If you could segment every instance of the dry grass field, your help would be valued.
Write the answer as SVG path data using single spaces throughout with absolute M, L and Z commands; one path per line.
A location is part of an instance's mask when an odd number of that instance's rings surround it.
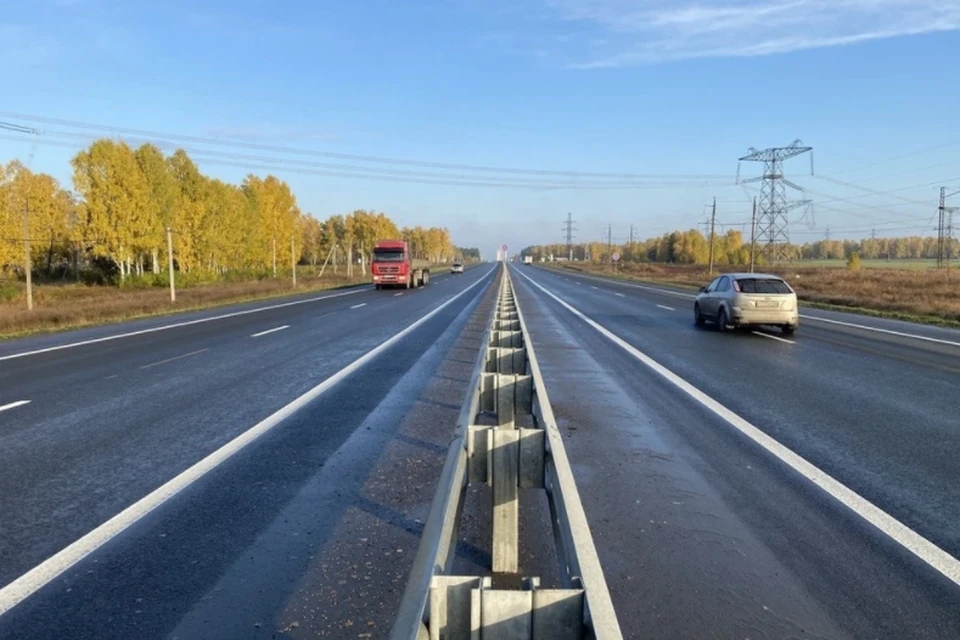
M 942 324 L 960 325 L 960 269 L 945 271 L 912 268 L 898 269 L 868 268 L 855 271 L 844 268 L 807 266 L 799 264 L 761 270 L 775 273 L 788 280 L 804 301 L 882 315 Z M 696 265 L 624 264 L 617 267 L 616 275 L 629 279 L 674 284 L 695 287 L 706 285 L 711 279 L 706 267 Z M 607 275 L 615 274 L 610 266 L 575 263 L 561 267 Z M 717 267 L 716 274 L 747 269 L 744 267 Z
M 271 279 L 201 285 L 177 290 L 177 303 L 171 303 L 168 288 L 126 289 L 108 286 L 89 286 L 80 284 L 42 285 L 34 287 L 35 310 L 27 311 L 23 283 L 0 282 L 0 339 L 33 333 L 81 327 L 211 307 L 227 304 L 327 289 L 366 282 L 367 278 L 358 276 L 351 280 L 327 273 L 322 279 L 314 277 L 303 277 L 295 290 L 288 279 Z

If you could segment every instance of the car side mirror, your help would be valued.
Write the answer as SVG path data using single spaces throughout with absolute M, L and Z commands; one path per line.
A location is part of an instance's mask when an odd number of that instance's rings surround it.
M 702 293 L 706 291 L 706 287 L 702 286 L 700 287 L 699 288 L 699 292 Z

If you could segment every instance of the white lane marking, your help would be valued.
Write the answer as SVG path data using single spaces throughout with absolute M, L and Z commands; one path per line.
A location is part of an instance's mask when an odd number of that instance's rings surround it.
M 620 293 L 616 292 L 614 292 L 614 295 L 620 297 L 626 297 L 625 294 Z
M 581 312 L 556 295 L 525 275 L 521 274 L 535 286 L 583 321 L 682 391 L 819 487 L 841 503 L 956 584 L 960 586 L 960 561 L 898 520 L 838 481 L 702 391 Z
M 755 335 L 786 343 L 789 344 L 796 344 L 796 342 L 791 340 L 786 339 L 781 337 L 758 331 L 754 330 L 755 331 L 750 332 Z
M 201 349 L 191 352 L 170 358 L 160 361 L 145 365 L 140 367 L 140 369 L 147 369 L 164 364 L 171 362 L 203 353 L 210 350 L 208 348 Z
M 803 314 L 799 314 L 801 318 L 805 319 L 864 330 L 871 331 L 929 342 L 957 347 L 960 347 L 960 342 L 957 342 L 931 337 L 875 327 L 830 319 Z
M 359 303 L 361 304 L 354 305 L 349 308 L 351 309 L 357 309 L 366 306 L 366 303 Z
M 18 604 L 157 508 L 267 432 L 392 346 L 486 279 L 497 267 L 493 267 L 490 272 L 454 296 L 294 400 L 108 520 L 10 583 L 0 589 L 0 617 Z
M 659 308 L 670 311 L 676 311 L 676 309 L 668 306 L 657 304 L 656 306 Z
M 30 400 L 21 400 L 17 401 L 3 405 L 0 405 L 0 412 L 16 408 L 30 403 Z
M 285 325 L 277 327 L 257 333 L 251 334 L 250 338 L 254 338 L 259 337 L 287 329 L 290 325 Z
M 402 296 L 404 294 L 401 292 L 399 292 L 394 294 L 394 297 Z
M 591 285 L 591 288 L 595 290 L 599 290 L 598 287 Z
M 344 292 L 251 309 L 205 318 L 182 322 L 130 332 L 97 338 L 8 355 L 0 356 L 0 361 L 25 357 L 55 351 L 136 336 L 235 317 L 293 306 L 361 293 L 370 289 L 365 288 Z

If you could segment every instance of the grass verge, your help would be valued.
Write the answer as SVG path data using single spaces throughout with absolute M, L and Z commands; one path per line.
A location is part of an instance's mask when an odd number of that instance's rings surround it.
M 764 269 L 788 280 L 798 293 L 798 297 L 806 306 L 828 310 L 852 312 L 873 317 L 893 319 L 951 328 L 960 328 L 960 274 L 930 270 L 904 269 L 873 269 L 857 271 L 833 268 L 789 267 L 774 269 Z M 693 291 L 712 280 L 705 267 L 693 265 L 674 265 L 632 264 L 619 266 L 615 273 L 608 265 L 568 264 L 548 265 L 555 269 L 575 271 L 625 280 L 687 288 Z M 741 267 L 720 267 L 716 274 L 744 269 Z
M 169 290 L 162 288 L 127 290 L 104 286 L 66 285 L 41 285 L 34 288 L 34 311 L 27 311 L 24 292 L 18 288 L 17 292 L 0 300 L 0 339 L 6 339 L 114 323 L 149 317 L 154 317 L 207 309 L 233 304 L 279 298 L 358 285 L 368 281 L 367 277 L 350 279 L 340 276 L 326 276 L 322 279 L 314 278 L 305 279 L 294 289 L 289 281 L 271 279 L 245 282 L 219 283 L 177 290 L 177 301 L 173 304 L 169 299 Z

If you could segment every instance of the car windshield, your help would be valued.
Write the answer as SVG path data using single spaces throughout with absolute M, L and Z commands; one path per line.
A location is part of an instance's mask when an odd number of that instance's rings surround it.
M 404 253 L 402 249 L 376 249 L 374 252 L 374 261 L 381 262 L 402 262 L 404 259 Z
M 752 294 L 788 294 L 793 293 L 789 286 L 783 280 L 772 278 L 744 278 L 736 280 L 738 290 L 743 293 Z

